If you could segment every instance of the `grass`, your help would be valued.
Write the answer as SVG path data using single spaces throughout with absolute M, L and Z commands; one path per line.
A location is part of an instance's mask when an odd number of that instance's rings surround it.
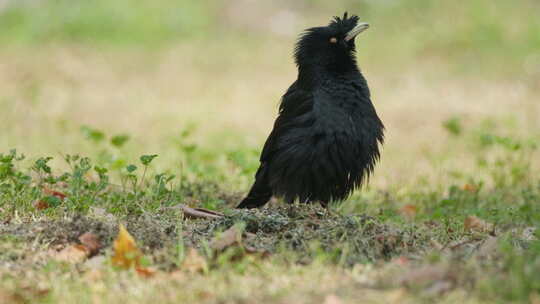
M 197 153 L 197 148 L 186 147 L 182 152 L 186 165 L 176 174 L 153 170 L 153 162 L 160 158 L 156 155 L 144 155 L 131 165 L 118 150 L 130 140 L 113 137 L 98 155 L 107 155 L 95 162 L 85 157 L 65 154 L 66 172 L 50 167 L 52 157 L 41 157 L 29 162 L 14 150 L 0 156 L 0 191 L 3 253 L 0 257 L 3 272 L 0 291 L 8 299 L 57 303 L 76 301 L 124 301 L 146 303 L 155 297 L 155 288 L 166 291 L 158 296 L 159 302 L 192 301 L 204 303 L 235 302 L 302 302 L 325 301 L 334 296 L 346 303 L 361 300 L 374 303 L 432 301 L 507 302 L 534 299 L 539 291 L 540 249 L 538 239 L 540 216 L 540 181 L 535 177 L 531 161 L 537 149 L 535 140 L 476 131 L 474 136 L 456 134 L 455 129 L 460 123 L 453 118 L 448 130 L 455 142 L 464 142 L 478 159 L 473 175 L 456 178 L 453 184 L 443 185 L 419 179 L 414 187 L 399 191 L 374 189 L 358 192 L 342 205 L 333 206 L 330 213 L 315 206 L 275 206 L 259 211 L 235 211 L 231 209 L 242 196 L 224 186 L 241 177 L 251 175 L 254 168 L 237 168 L 237 176 L 229 177 L 215 173 L 243 163 L 242 158 L 257 158 L 253 153 L 228 158 L 225 163 L 215 163 L 222 151 Z M 50 247 L 59 249 L 77 241 L 79 236 L 88 231 L 97 234 L 106 248 L 100 259 L 109 257 L 118 222 L 124 222 L 145 252 L 147 263 L 159 271 L 159 276 L 142 280 L 134 273 L 115 272 L 105 260 L 96 266 L 87 263 L 75 268 L 55 261 Z M 253 256 L 235 248 L 216 255 L 204 245 L 220 232 L 238 224 L 251 236 L 243 245 L 272 253 L 268 259 Z M 171 207 L 182 202 L 226 212 L 226 217 L 216 220 L 187 220 Z M 202 274 L 188 272 L 182 262 L 187 259 L 185 246 L 197 248 L 209 266 Z M 85 126 L 82 131 L 88 141 L 102 143 L 110 137 L 97 130 Z M 42 189 L 57 189 L 67 196 L 63 199 Z M 318 276 L 323 288 L 316 287 L 310 279 Z M 46 202 L 48 209 L 36 208 L 36 201 Z M 119 294 L 113 290 L 127 284 L 128 288 Z M 206 153 L 210 155 L 209 162 L 200 158 Z M 48 281 L 53 277 L 67 278 Z M 470 224 L 471 218 L 480 224 Z
M 480 0 L 459 4 L 424 1 L 304 1 L 267 4 L 238 1 L 203 4 L 193 1 L 142 1 L 136 5 L 122 1 L 60 1 L 10 2 L 0 10 L 0 108 L 0 226 L 0 302 L 29 303 L 179 303 L 433 303 L 536 303 L 540 298 L 540 191 L 538 145 L 540 141 L 538 63 L 540 23 L 532 17 L 539 8 L 534 0 L 518 4 Z M 322 23 L 345 8 L 359 13 L 374 26 L 358 40 L 358 59 L 372 89 L 375 105 L 386 126 L 387 138 L 382 158 L 370 183 L 342 204 L 332 206 L 329 212 L 314 206 L 287 206 L 275 201 L 266 210 L 238 211 L 233 209 L 245 193 L 258 166 L 258 155 L 277 112 L 276 102 L 297 73 L 290 57 L 296 33 L 305 27 Z M 145 255 L 143 263 L 157 273 L 151 278 L 140 277 L 135 270 L 121 271 L 111 266 L 112 243 L 120 223 L 124 223 Z M 58 252 L 71 245 L 86 231 L 98 236 L 104 247 L 96 257 L 74 264 L 57 261 Z M 242 245 L 215 252 L 210 245 L 212 239 L 233 226 L 242 231 Z M 224 212 L 225 217 L 214 220 L 189 220 L 175 206 L 181 203 Z M 196 249 L 199 260 L 190 255 L 190 247 Z M 50 189 L 66 194 L 64 200 Z

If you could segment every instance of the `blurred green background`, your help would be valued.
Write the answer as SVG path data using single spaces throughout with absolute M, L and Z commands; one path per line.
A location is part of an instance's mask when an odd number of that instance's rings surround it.
M 457 128 L 467 134 L 493 132 L 538 138 L 540 112 L 537 100 L 540 84 L 540 1 L 475 0 L 466 2 L 421 0 L 259 1 L 250 0 L 210 1 L 146 0 L 0 0 L 0 121 L 2 150 L 13 148 L 30 155 L 74 153 L 98 155 L 104 161 L 150 153 L 160 154 L 161 167 L 171 168 L 180 161 L 204 167 L 191 169 L 218 174 L 223 177 L 242 176 L 234 189 L 245 189 L 257 165 L 257 155 L 272 125 L 280 96 L 295 79 L 296 71 L 291 56 L 296 37 L 303 29 L 328 23 L 332 16 L 348 11 L 371 23 L 372 28 L 357 38 L 359 63 L 369 81 L 377 109 L 387 127 L 387 144 L 373 183 L 380 186 L 403 185 L 417 177 L 447 178 L 440 174 L 451 170 L 470 170 L 474 159 L 466 150 L 470 143 L 456 140 L 452 135 Z M 88 129 L 110 136 L 128 134 L 131 140 L 123 147 L 106 147 L 105 141 L 88 139 Z
M 449 1 L 415 0 L 354 1 L 350 0 L 330 1 L 273 1 L 269 3 L 246 0 L 222 1 L 201 1 L 143 0 L 134 2 L 126 0 L 95 0 L 91 1 L 73 0 L 1 0 L 0 33 L 2 43 L 32 45 L 70 43 L 106 46 L 161 48 L 194 40 L 213 40 L 233 37 L 246 41 L 276 39 L 284 39 L 296 35 L 302 28 L 326 22 L 333 15 L 341 14 L 347 10 L 357 14 L 374 25 L 369 42 L 370 47 L 363 50 L 373 60 L 399 65 L 410 64 L 417 60 L 425 61 L 430 60 L 448 62 L 460 69 L 504 71 L 538 75 L 540 60 L 537 53 L 540 48 L 540 2 L 532 0 L 514 2 L 498 0 L 476 0 L 460 3 Z

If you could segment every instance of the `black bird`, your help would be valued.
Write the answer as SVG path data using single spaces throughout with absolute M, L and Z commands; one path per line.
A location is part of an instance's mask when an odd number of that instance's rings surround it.
M 300 37 L 296 45 L 294 56 L 298 71 L 298 78 L 283 95 L 274 127 L 265 144 L 260 159 L 260 166 L 255 176 L 255 182 L 246 198 L 236 208 L 254 208 L 262 206 L 273 196 L 282 197 L 286 202 L 291 203 L 298 199 L 301 203 L 318 202 L 325 207 L 331 202 L 345 199 L 368 179 L 380 155 L 379 147 L 384 141 L 384 127 L 370 99 L 370 91 L 366 81 L 356 64 L 355 51 L 355 37 L 370 26 L 366 23 L 361 23 L 356 15 L 348 17 L 346 12 L 342 18 L 336 17 L 326 26 L 307 29 Z

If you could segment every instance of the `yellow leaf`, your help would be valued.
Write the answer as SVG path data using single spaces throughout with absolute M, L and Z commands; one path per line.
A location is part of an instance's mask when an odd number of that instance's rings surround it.
M 111 260 L 113 265 L 119 267 L 126 269 L 135 266 L 140 266 L 140 261 L 142 255 L 135 242 L 133 238 L 121 223 L 119 227 L 119 232 L 117 237 L 113 244 L 114 252 Z

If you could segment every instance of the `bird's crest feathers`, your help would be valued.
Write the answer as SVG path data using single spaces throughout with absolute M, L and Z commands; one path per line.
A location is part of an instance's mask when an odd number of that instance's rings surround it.
M 353 27 L 358 23 L 359 19 L 360 18 L 356 15 L 351 15 L 349 18 L 348 13 L 349 12 L 345 12 L 343 16 L 344 17 L 334 16 L 333 18 L 329 24 L 329 26 L 333 27 L 337 27 L 342 29 L 345 30 L 351 29 Z

